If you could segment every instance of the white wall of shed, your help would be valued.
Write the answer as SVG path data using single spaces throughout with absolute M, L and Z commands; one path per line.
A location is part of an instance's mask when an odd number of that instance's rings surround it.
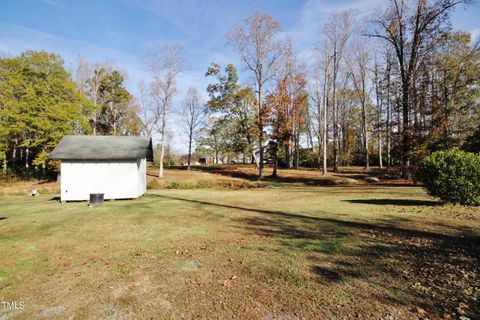
M 63 160 L 61 163 L 61 201 L 66 201 L 89 200 L 90 193 L 104 193 L 104 199 L 123 199 L 136 198 L 145 193 L 146 185 L 146 177 L 141 182 L 142 159 L 137 160 L 125 161 L 67 161 Z M 144 170 L 143 177 L 146 173 L 146 170 Z
M 147 167 L 145 158 L 141 159 L 137 159 L 137 165 L 138 171 L 137 169 L 138 177 L 137 182 L 138 182 L 137 186 L 137 190 L 138 196 L 140 196 L 146 193 L 146 182 L 147 184 L 146 177 L 146 167 Z

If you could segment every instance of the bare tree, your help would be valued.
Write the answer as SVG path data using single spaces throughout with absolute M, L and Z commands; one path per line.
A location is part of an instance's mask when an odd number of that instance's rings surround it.
M 81 93 L 86 95 L 86 91 L 87 83 L 93 72 L 92 64 L 83 58 L 79 56 L 78 58 L 77 56 L 77 64 L 76 66 L 77 68 L 75 72 L 75 82 L 77 86 L 78 91 Z
M 140 96 L 139 98 L 140 110 L 139 112 L 142 123 L 142 133 L 146 136 L 151 137 L 155 133 L 160 119 L 162 115 L 162 109 L 157 107 L 158 105 L 154 103 L 151 93 L 150 86 L 147 86 L 143 80 L 139 84 L 139 88 Z
M 411 125 L 412 99 L 416 74 L 421 60 L 430 52 L 436 39 L 449 26 L 447 22 L 454 7 L 459 4 L 472 2 L 468 0 L 438 0 L 434 1 L 418 0 L 392 0 L 389 5 L 381 14 L 377 14 L 372 22 L 374 29 L 368 32 L 369 36 L 381 38 L 391 45 L 395 53 L 395 58 L 400 76 L 401 88 L 401 113 L 402 124 L 401 128 L 402 142 L 402 160 L 404 169 L 402 173 L 404 178 L 410 178 L 410 173 L 408 169 L 410 165 L 412 148 Z
M 361 123 L 362 141 L 362 145 L 365 157 L 365 169 L 369 170 L 369 134 L 370 136 L 368 117 L 369 96 L 368 89 L 368 78 L 367 74 L 368 70 L 369 56 L 366 46 L 360 42 L 356 42 L 353 49 L 353 61 L 350 66 L 353 83 L 361 108 Z
M 183 128 L 188 138 L 188 158 L 187 169 L 190 170 L 191 162 L 192 149 L 192 145 L 194 140 L 194 136 L 197 132 L 198 128 L 202 121 L 203 107 L 201 102 L 201 98 L 198 92 L 194 87 L 190 87 L 185 95 L 181 105 L 179 112 L 183 122 Z
M 379 66 L 377 56 L 375 56 L 375 61 L 373 73 L 374 78 L 373 79 L 375 89 L 376 103 L 376 112 L 377 124 L 376 122 L 377 130 L 377 148 L 378 152 L 379 164 L 380 169 L 384 168 L 383 167 L 383 161 L 382 134 L 383 126 L 382 113 L 383 99 L 381 87 L 381 82 L 379 76 Z
M 264 178 L 264 123 L 265 112 L 263 104 L 263 91 L 267 83 L 272 79 L 277 61 L 281 55 L 281 42 L 276 39 L 280 29 L 280 24 L 270 16 L 257 11 L 251 16 L 246 19 L 244 26 L 239 26 L 227 35 L 228 42 L 235 47 L 240 54 L 247 68 L 253 73 L 255 82 L 258 103 L 256 118 L 259 149 L 259 161 L 258 165 L 259 179 Z
M 318 168 L 322 167 L 323 175 L 328 174 L 327 159 L 328 134 L 329 92 L 331 77 L 331 69 L 332 57 L 326 41 L 320 46 L 317 49 L 319 56 L 316 62 L 315 61 L 314 87 L 310 96 L 315 106 L 312 110 L 314 124 L 318 144 L 317 159 Z M 320 56 L 321 53 L 324 56 Z
M 289 124 L 288 134 L 286 133 L 282 144 L 284 145 L 285 161 L 287 168 L 293 167 L 298 170 L 299 163 L 300 141 L 300 135 L 307 132 L 307 142 L 308 144 L 309 122 L 307 115 L 307 111 L 308 107 L 305 99 L 309 96 L 306 87 L 306 67 L 293 48 L 292 41 L 288 38 L 282 43 L 283 53 L 278 62 L 274 78 L 277 84 L 277 88 L 280 86 L 285 86 L 286 92 L 289 98 L 289 102 L 284 115 L 284 121 Z
M 386 132 L 386 140 L 387 146 L 386 144 L 387 160 L 387 168 L 390 168 L 392 164 L 391 152 L 392 140 L 392 111 L 391 94 L 390 96 L 391 90 L 391 60 L 387 58 L 386 73 L 386 99 L 387 109 Z
M 327 119 L 328 115 L 328 92 L 330 77 L 330 68 L 331 58 L 326 51 L 325 56 L 324 74 L 323 95 L 323 138 L 322 136 L 323 144 L 323 175 L 327 174 L 327 157 L 328 131 L 327 133 L 328 127 Z
M 326 43 L 331 56 L 331 68 L 332 102 L 331 100 L 332 112 L 333 138 L 333 169 L 336 173 L 338 171 L 339 147 L 339 132 L 337 96 L 337 84 L 344 53 L 346 46 L 352 32 L 352 28 L 355 12 L 352 10 L 348 10 L 338 13 L 334 13 L 328 23 L 323 28 L 323 32 L 326 38 Z
M 312 102 L 310 109 L 310 127 L 312 139 L 315 137 L 317 143 L 316 148 L 317 166 L 320 170 L 321 163 L 322 147 L 323 143 L 322 138 L 322 105 L 321 78 L 321 68 L 320 63 L 316 63 L 313 67 L 313 80 L 310 84 L 310 92 L 309 96 Z M 314 145 L 313 141 L 311 141 L 312 149 Z
M 184 68 L 184 62 L 180 55 L 182 48 L 179 44 L 160 44 L 150 49 L 145 56 L 145 64 L 152 77 L 149 90 L 150 100 L 151 105 L 149 107 L 153 113 L 149 122 L 150 128 L 154 128 L 159 132 L 161 141 L 160 154 L 159 177 L 163 178 L 163 163 L 165 152 L 165 146 L 167 126 L 167 116 L 173 97 L 176 92 L 175 80 L 177 76 Z
M 98 106 L 101 104 L 100 91 L 102 79 L 112 70 L 111 63 L 107 62 L 98 62 L 92 63 L 78 56 L 77 63 L 77 69 L 75 75 L 75 82 L 76 82 L 78 91 L 83 94 L 97 107 L 88 117 L 92 124 L 93 131 L 93 135 L 97 135 L 97 125 L 99 114 L 99 110 Z

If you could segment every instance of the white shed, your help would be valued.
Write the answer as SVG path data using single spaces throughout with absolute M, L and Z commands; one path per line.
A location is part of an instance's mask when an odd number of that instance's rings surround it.
M 146 161 L 153 161 L 153 155 L 152 142 L 150 138 L 134 136 L 64 136 L 50 155 L 50 159 L 61 159 L 61 201 L 69 201 L 88 200 L 91 193 L 104 193 L 104 199 L 127 199 L 136 198 L 146 193 Z

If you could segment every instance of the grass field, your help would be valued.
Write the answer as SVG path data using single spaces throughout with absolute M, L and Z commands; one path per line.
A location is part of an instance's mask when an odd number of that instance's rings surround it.
M 131 201 L 108 201 L 103 206 L 91 208 L 84 202 L 62 204 L 54 200 L 56 193 L 43 193 L 38 197 L 7 195 L 0 197 L 0 300 L 24 302 L 23 310 L 0 310 L 0 319 L 65 318 L 138 319 L 234 319 L 398 319 L 480 318 L 480 213 L 478 208 L 440 205 L 419 187 L 360 184 L 345 186 L 305 186 L 303 182 L 276 181 L 271 188 L 231 190 L 207 189 L 167 190 L 151 191 L 142 198 Z M 212 176 L 201 178 L 216 179 L 216 174 L 201 172 Z M 249 179 L 231 175 L 232 179 Z

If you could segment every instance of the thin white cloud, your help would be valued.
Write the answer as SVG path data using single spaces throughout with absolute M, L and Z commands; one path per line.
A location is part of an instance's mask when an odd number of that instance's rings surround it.
M 386 0 L 361 0 L 339 1 L 317 0 L 310 0 L 301 8 L 300 19 L 292 27 L 284 32 L 291 37 L 296 45 L 302 48 L 306 48 L 307 46 L 311 46 L 318 41 L 320 31 L 323 26 L 328 20 L 332 13 L 339 12 L 350 9 L 357 11 L 360 17 L 363 17 L 373 12 L 375 8 L 376 8 L 387 2 Z
M 82 56 L 88 60 L 95 61 L 111 61 L 121 69 L 127 72 L 127 85 L 133 89 L 135 89 L 138 82 L 146 76 L 146 75 L 137 56 L 118 50 L 91 43 L 60 37 L 44 32 L 16 25 L 0 23 L 0 51 L 10 55 L 16 55 L 26 50 L 43 50 L 60 54 L 64 60 L 67 68 L 75 64 L 78 56 Z
M 41 0 L 42 2 L 47 4 L 51 6 L 57 7 L 58 8 L 63 8 L 63 4 L 62 4 L 61 0 Z
M 312 16 L 319 13 L 329 14 L 349 9 L 353 9 L 358 10 L 361 12 L 370 12 L 377 7 L 382 4 L 388 3 L 386 0 L 354 0 L 340 1 L 318 0 L 309 0 L 303 8 L 302 12 L 308 14 Z
M 255 8 L 255 0 L 236 2 L 225 0 L 212 1 L 206 0 L 188 0 L 166 1 L 145 0 L 141 1 L 124 0 L 125 3 L 133 7 L 140 8 L 154 14 L 167 21 L 176 29 L 185 35 L 191 42 L 200 39 L 204 40 L 199 49 L 203 49 L 207 51 L 225 41 L 225 34 Z

